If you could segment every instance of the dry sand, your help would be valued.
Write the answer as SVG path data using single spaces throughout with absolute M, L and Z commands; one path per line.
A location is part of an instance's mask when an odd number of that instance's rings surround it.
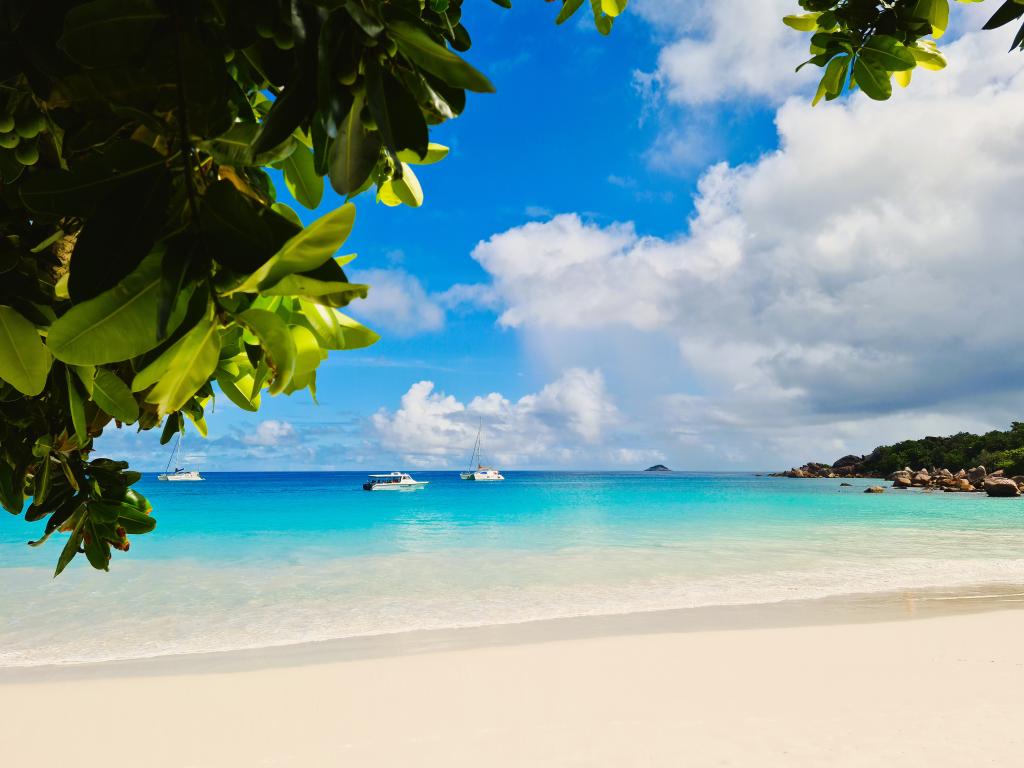
M 191 768 L 285 766 L 470 766 L 474 768 L 514 766 L 830 766 L 1024 766 L 1024 610 L 1005 611 L 881 623 L 601 636 L 336 661 L 263 664 L 233 672 L 229 663 L 198 668 L 185 657 L 155 666 L 159 675 L 140 674 L 146 665 L 104 667 L 97 674 L 31 672 L 0 679 L 0 763 L 6 766 Z

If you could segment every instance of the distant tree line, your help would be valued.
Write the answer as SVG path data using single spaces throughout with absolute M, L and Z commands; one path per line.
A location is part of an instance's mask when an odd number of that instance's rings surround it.
M 964 432 L 946 437 L 927 437 L 917 440 L 908 440 L 887 446 L 880 446 L 867 456 L 861 465 L 862 471 L 876 473 L 883 476 L 905 467 L 916 469 L 927 467 L 947 468 L 954 472 L 959 469 L 982 465 L 990 471 L 1002 469 L 1008 476 L 1024 474 L 1024 422 L 1013 422 L 1007 431 L 993 431 L 980 435 Z

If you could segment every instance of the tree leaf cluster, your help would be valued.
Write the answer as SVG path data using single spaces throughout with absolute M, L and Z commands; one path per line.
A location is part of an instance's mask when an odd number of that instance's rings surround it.
M 915 69 L 941 70 L 947 63 L 936 42 L 946 33 L 950 15 L 950 0 L 800 0 L 799 5 L 805 12 L 784 17 L 784 23 L 795 30 L 810 34 L 810 58 L 796 69 L 811 64 L 824 69 L 812 102 L 835 100 L 845 92 L 859 89 L 873 100 L 887 100 L 892 96 L 894 80 L 901 87 L 909 86 Z M 1005 0 L 984 28 L 991 29 L 1013 22 L 1024 16 L 1024 0 Z M 1014 38 L 1011 49 L 1024 49 L 1024 24 Z M 956 0 L 963 3 L 975 3 L 983 0 Z
M 353 256 L 339 254 L 356 220 L 353 199 L 371 188 L 381 204 L 420 206 L 424 193 L 413 167 L 438 162 L 449 150 L 429 140 L 431 128 L 464 112 L 468 92 L 492 92 L 492 83 L 464 58 L 472 43 L 463 22 L 461 0 L 8 0 L 0 5 L 0 505 L 44 527 L 36 546 L 58 531 L 67 535 L 56 572 L 82 552 L 95 568 L 107 569 L 112 549 L 128 550 L 128 537 L 154 528 L 148 502 L 129 487 L 140 477 L 123 462 L 92 458 L 93 440 L 109 427 L 159 428 L 164 444 L 188 426 L 205 435 L 207 412 L 219 394 L 244 410 L 256 411 L 263 396 L 316 390 L 317 369 L 329 352 L 373 345 L 378 335 L 340 310 L 367 295 L 368 287 L 350 282 L 344 268 Z M 347 201 L 309 224 L 276 197 L 275 178 L 307 210 L 320 207 L 327 183 Z M 601 0 L 592 6 L 598 28 L 606 32 L 626 0 Z M 559 23 L 581 4 L 564 0 Z

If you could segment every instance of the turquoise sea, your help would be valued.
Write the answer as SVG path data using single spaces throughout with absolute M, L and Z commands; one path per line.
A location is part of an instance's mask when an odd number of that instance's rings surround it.
M 456 472 L 416 472 L 431 485 L 415 493 L 364 493 L 362 473 L 209 474 L 206 483 L 166 484 L 148 475 L 138 488 L 151 497 L 159 523 L 154 534 L 134 537 L 130 554 L 116 553 L 110 574 L 93 571 L 82 556 L 58 579 L 49 578 L 62 541 L 53 540 L 39 550 L 24 545 L 39 529 L 13 516 L 0 517 L 0 666 L 78 662 L 257 647 L 421 629 L 511 623 L 537 619 L 719 605 L 752 604 L 857 593 L 1024 582 L 1024 501 L 971 495 L 890 491 L 882 495 L 864 495 L 865 480 L 843 489 L 837 480 L 797 480 L 749 475 L 509 472 L 505 483 L 477 484 L 460 481 Z

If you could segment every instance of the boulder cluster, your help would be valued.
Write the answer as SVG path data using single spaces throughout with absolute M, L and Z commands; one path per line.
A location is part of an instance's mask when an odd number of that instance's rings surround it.
M 864 472 L 862 464 L 864 460 L 863 456 L 849 455 L 841 458 L 831 465 L 822 463 L 810 462 L 799 468 L 795 468 L 779 473 L 775 473 L 770 476 L 801 478 L 841 478 L 864 477 L 876 477 L 878 475 Z
M 990 496 L 1003 497 L 1018 497 L 1024 489 L 1024 475 L 1009 477 L 1001 470 L 989 473 L 983 465 L 966 470 L 961 469 L 955 474 L 947 469 L 922 469 L 915 471 L 908 468 L 894 472 L 889 476 L 894 488 L 910 488 L 914 487 L 952 492 L 984 492 Z
M 908 467 L 893 473 L 887 478 L 895 489 L 917 488 L 947 492 L 983 492 L 994 497 L 1016 497 L 1024 493 L 1024 475 L 1007 477 L 1002 469 L 989 473 L 983 465 L 966 470 L 962 469 L 955 473 L 947 469 L 925 468 L 915 471 Z M 846 456 L 831 465 L 813 462 L 773 475 L 779 477 L 806 478 L 877 478 L 877 474 L 864 471 L 863 465 L 864 457 Z M 865 492 L 878 493 L 885 489 L 875 486 Z

